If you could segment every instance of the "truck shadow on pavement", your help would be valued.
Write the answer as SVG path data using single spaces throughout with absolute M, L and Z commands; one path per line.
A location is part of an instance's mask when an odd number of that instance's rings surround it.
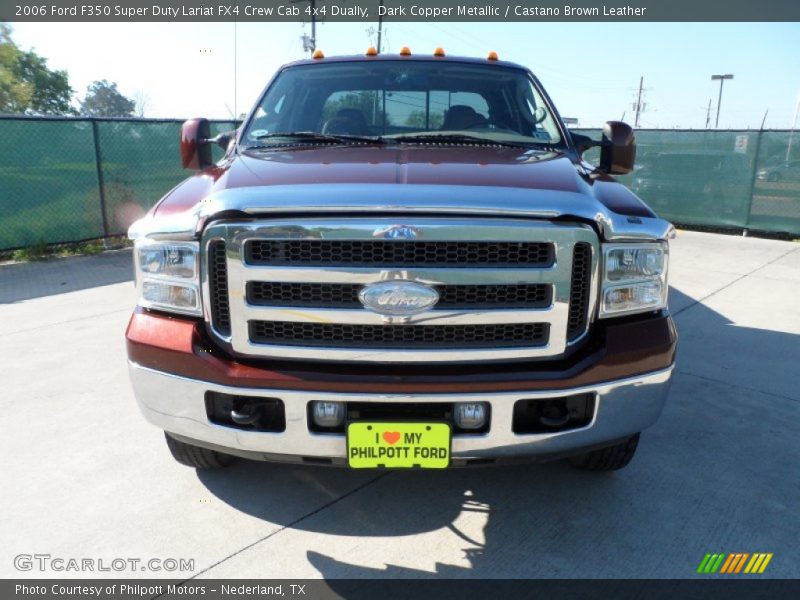
M 679 308 L 678 325 L 681 348 L 670 397 L 659 421 L 643 434 L 637 454 L 629 466 L 615 474 L 575 471 L 564 461 L 540 464 L 433 471 L 362 472 L 244 462 L 224 472 L 197 472 L 201 482 L 220 500 L 254 517 L 284 526 L 279 536 L 249 550 L 259 552 L 257 564 L 270 564 L 270 554 L 283 556 L 282 564 L 299 565 L 300 574 L 321 573 L 333 591 L 346 592 L 348 584 L 334 580 L 363 578 L 692 577 L 706 551 L 774 551 L 773 576 L 800 577 L 797 561 L 779 562 L 778 556 L 794 556 L 800 532 L 800 491 L 794 458 L 800 451 L 796 428 L 800 415 L 800 397 L 780 394 L 781 385 L 793 377 L 800 339 L 796 334 L 742 327 L 673 289 L 671 302 Z M 763 366 L 777 374 L 756 389 L 709 374 L 695 375 L 698 358 L 724 365 L 727 353 L 703 353 L 701 346 L 762 349 L 762 358 L 748 351 L 742 356 L 777 363 Z M 286 484 L 299 486 L 297 493 L 319 495 L 318 508 L 290 521 L 276 490 L 286 490 Z M 337 481 L 338 496 L 326 488 L 332 477 Z

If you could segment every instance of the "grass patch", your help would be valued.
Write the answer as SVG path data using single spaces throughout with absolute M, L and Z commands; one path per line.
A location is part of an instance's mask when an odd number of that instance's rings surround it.
M 53 255 L 59 257 L 65 257 L 79 255 L 91 255 L 98 254 L 104 251 L 105 247 L 101 241 L 90 241 L 76 244 L 62 245 L 53 252 Z
M 11 256 L 12 260 L 20 262 L 40 261 L 46 259 L 48 256 L 48 250 L 47 245 L 43 242 L 39 242 L 30 246 L 13 251 Z
M 0 252 L 0 261 L 9 259 L 18 262 L 26 262 L 46 260 L 52 258 L 63 258 L 72 256 L 95 255 L 107 250 L 127 248 L 132 246 L 132 242 L 125 236 L 114 236 L 104 240 L 98 239 L 74 243 L 65 243 L 49 246 L 43 242 L 38 243 L 12 251 Z

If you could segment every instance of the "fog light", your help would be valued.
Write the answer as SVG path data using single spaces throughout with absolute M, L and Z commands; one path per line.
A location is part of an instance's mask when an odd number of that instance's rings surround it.
M 330 428 L 339 426 L 343 423 L 345 415 L 345 404 L 342 402 L 316 401 L 312 403 L 312 417 L 316 425 L 320 427 Z
M 456 403 L 454 407 L 454 418 L 456 426 L 460 429 L 469 430 L 481 429 L 485 425 L 486 421 L 487 412 L 485 403 L 481 402 L 474 402 L 472 403 Z

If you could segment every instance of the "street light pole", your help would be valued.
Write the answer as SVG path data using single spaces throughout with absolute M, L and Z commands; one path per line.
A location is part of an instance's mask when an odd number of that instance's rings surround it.
M 719 119 L 721 102 L 723 86 L 724 81 L 730 79 L 734 78 L 734 74 L 725 74 L 723 75 L 712 75 L 710 80 L 720 80 L 720 85 L 719 94 L 717 108 L 715 128 L 718 128 L 719 124 Z

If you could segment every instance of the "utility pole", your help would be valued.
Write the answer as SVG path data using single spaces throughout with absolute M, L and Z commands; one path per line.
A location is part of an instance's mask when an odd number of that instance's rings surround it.
M 310 13 L 311 33 L 310 37 L 304 34 L 301 37 L 304 52 L 313 53 L 316 49 L 317 45 L 316 28 L 316 0 L 292 0 L 293 5 L 300 2 L 309 3 Z
M 238 70 L 238 50 L 237 21 L 234 21 L 234 95 L 234 121 L 238 120 L 238 76 L 237 78 Z
M 316 0 L 309 0 L 309 4 L 311 9 L 311 53 L 316 49 L 317 42 L 316 31 Z
M 719 128 L 719 119 L 723 86 L 725 80 L 732 80 L 735 76 L 732 74 L 726 74 L 722 75 L 712 75 L 711 78 L 712 81 L 719 80 L 720 84 L 718 100 L 716 118 L 715 128 Z
M 637 99 L 634 105 L 635 115 L 635 122 L 634 127 L 638 128 L 640 123 L 640 113 L 644 110 L 642 102 L 643 84 L 643 76 L 641 76 L 638 91 Z
M 712 98 L 709 98 L 707 109 L 706 119 L 706 123 L 705 125 L 706 129 L 708 129 L 710 124 L 710 114 Z
M 378 23 L 377 38 L 377 51 L 379 55 L 382 51 L 382 25 L 383 17 L 379 9 Z M 384 0 L 380 0 L 379 6 L 383 8 Z
M 792 127 L 790 132 L 786 155 L 785 159 L 787 163 L 790 159 L 790 156 L 793 143 L 794 132 L 796 128 L 798 120 L 798 115 L 800 115 L 800 96 L 798 96 Z

